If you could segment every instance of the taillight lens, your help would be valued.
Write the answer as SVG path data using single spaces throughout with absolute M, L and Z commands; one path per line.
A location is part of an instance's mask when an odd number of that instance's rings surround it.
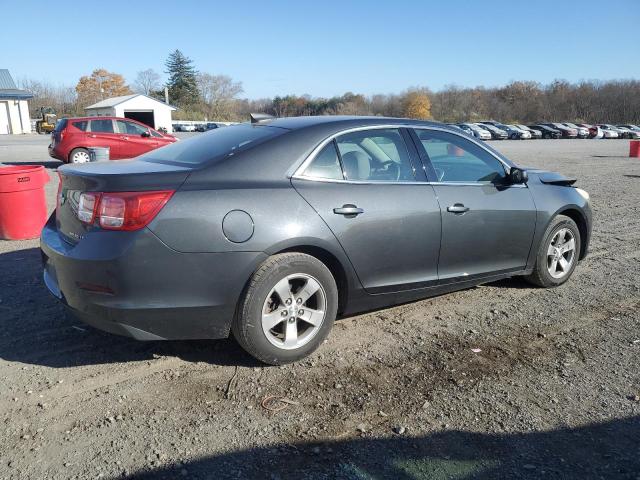
M 84 223 L 90 224 L 94 222 L 96 214 L 97 207 L 99 203 L 100 193 L 86 192 L 81 194 L 79 200 L 77 216 L 80 221 Z
M 91 192 L 85 192 L 81 194 L 78 212 L 78 218 L 85 223 L 94 223 L 96 219 L 101 228 L 112 230 L 124 230 L 129 231 L 141 229 L 150 223 L 173 195 L 174 191 L 149 191 L 147 192 L 113 192 L 109 193 Z

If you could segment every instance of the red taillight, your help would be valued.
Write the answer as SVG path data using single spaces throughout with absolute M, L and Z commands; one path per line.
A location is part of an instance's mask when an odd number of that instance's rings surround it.
M 112 192 L 108 193 L 94 192 L 85 192 L 81 194 L 78 212 L 78 218 L 85 223 L 93 223 L 96 219 L 101 228 L 112 230 L 123 230 L 130 231 L 140 229 L 150 223 L 175 192 L 171 191 L 149 191 L 147 192 Z

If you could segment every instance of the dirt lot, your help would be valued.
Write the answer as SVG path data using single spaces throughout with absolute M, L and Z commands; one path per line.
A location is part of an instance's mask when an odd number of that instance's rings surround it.
M 378 479 L 505 478 L 640 479 L 640 160 L 627 158 L 628 141 L 547 141 L 496 142 L 492 144 L 523 165 L 551 169 L 579 177 L 579 185 L 591 193 L 595 223 L 591 252 L 566 285 L 552 290 L 535 289 L 515 279 L 339 321 L 326 344 L 309 360 L 280 368 L 257 365 L 231 341 L 143 343 L 98 332 L 67 316 L 42 285 L 37 240 L 0 243 L 0 478 L 157 478 Z M 12 137 L 0 137 L 0 162 L 43 162 L 53 176 L 47 191 L 52 208 L 58 179 L 46 153 L 46 137 Z M 266 411 L 260 403 L 268 395 L 284 396 L 291 401 L 279 412 Z

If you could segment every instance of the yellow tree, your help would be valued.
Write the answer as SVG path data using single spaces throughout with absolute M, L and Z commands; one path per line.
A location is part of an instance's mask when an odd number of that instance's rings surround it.
M 80 105 L 85 106 L 92 104 L 104 99 L 116 96 L 127 95 L 132 93 L 129 87 L 126 83 L 122 75 L 110 72 L 104 69 L 95 69 L 90 76 L 82 76 L 76 86 L 76 90 Z
M 407 118 L 422 119 L 431 119 L 431 103 L 429 97 L 426 93 L 419 91 L 410 91 L 405 94 L 403 100 L 403 113 Z

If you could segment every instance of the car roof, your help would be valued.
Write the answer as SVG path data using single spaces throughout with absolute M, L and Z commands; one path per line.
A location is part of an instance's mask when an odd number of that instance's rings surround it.
M 122 117 L 112 116 L 84 116 L 82 117 L 64 117 L 63 119 L 70 121 L 87 120 L 124 120 L 142 123 L 134 119 Z
M 444 123 L 403 118 L 372 116 L 330 116 L 316 116 L 284 117 L 260 121 L 258 124 L 293 130 L 319 126 L 327 126 L 331 125 L 335 126 L 337 130 L 353 127 L 382 125 L 386 124 L 413 125 L 447 127 Z

